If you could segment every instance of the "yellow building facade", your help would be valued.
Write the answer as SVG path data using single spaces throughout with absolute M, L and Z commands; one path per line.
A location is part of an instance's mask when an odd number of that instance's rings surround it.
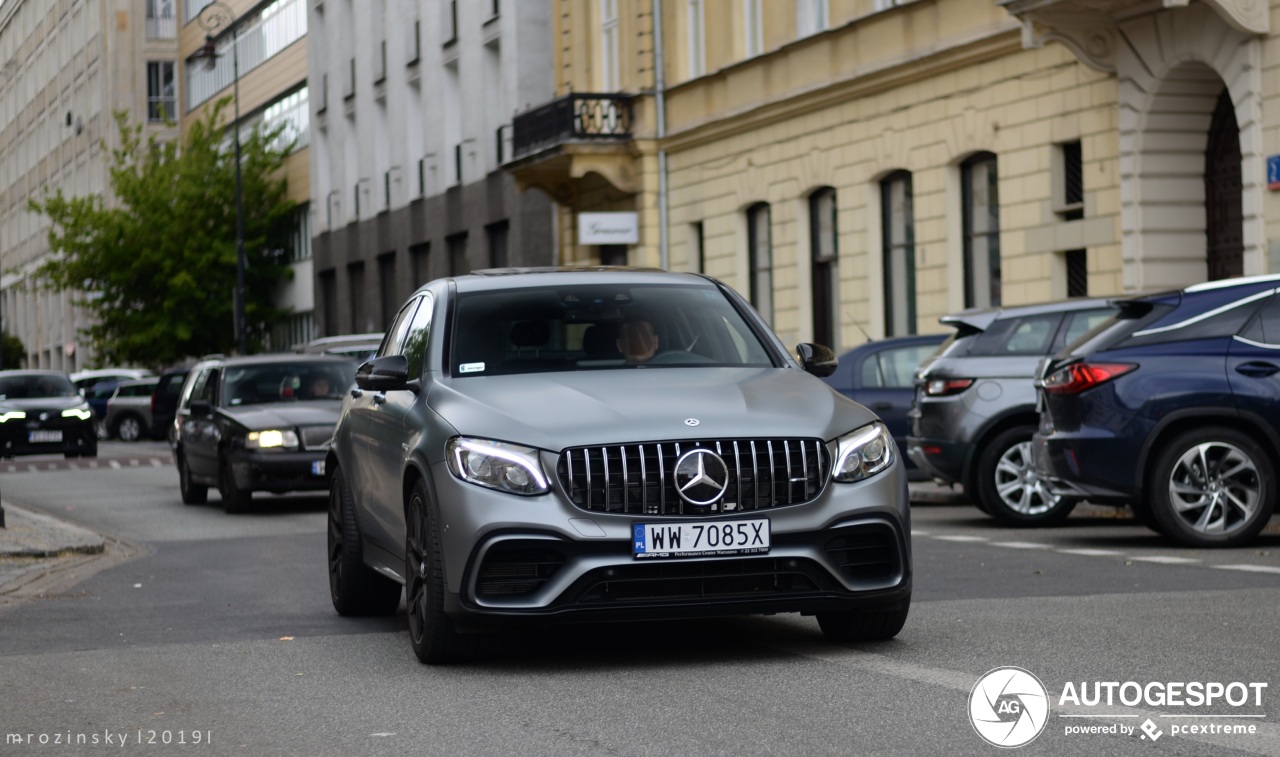
M 924 0 L 896 4 L 877 0 L 558 0 L 555 11 L 558 93 L 615 93 L 629 97 L 629 128 L 620 136 L 586 125 L 558 141 L 528 149 L 508 165 L 523 187 L 541 187 L 561 203 L 561 259 L 565 262 L 620 262 L 616 250 L 579 244 L 577 217 L 602 210 L 635 212 L 639 240 L 627 249 L 626 263 L 705 271 L 745 293 L 788 343 L 817 339 L 841 348 L 887 335 L 941 330 L 937 317 L 966 307 L 1026 303 L 1079 295 L 1110 295 L 1275 270 L 1280 208 L 1266 188 L 1266 154 L 1280 152 L 1280 119 L 1265 114 L 1278 107 L 1280 44 L 1271 37 L 1269 15 L 1247 2 L 1168 2 L 1158 7 L 1128 2 Z

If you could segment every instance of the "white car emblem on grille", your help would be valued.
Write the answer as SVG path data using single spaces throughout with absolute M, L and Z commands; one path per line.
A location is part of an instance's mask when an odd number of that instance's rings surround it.
M 700 421 L 695 418 L 689 418 L 684 421 L 685 425 L 692 427 L 700 425 Z

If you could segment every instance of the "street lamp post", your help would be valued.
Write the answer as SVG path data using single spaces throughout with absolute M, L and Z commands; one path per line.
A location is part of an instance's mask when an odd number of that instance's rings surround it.
M 217 55 L 213 33 L 229 27 L 232 35 L 235 179 L 236 225 L 236 282 L 233 296 L 234 328 L 238 352 L 242 355 L 246 353 L 245 277 L 246 263 L 244 248 L 242 172 L 241 164 L 240 118 L 238 88 L 238 32 L 232 9 L 220 0 L 212 0 L 198 15 L 198 23 L 206 32 L 206 41 L 200 52 L 193 57 L 204 58 L 206 67 L 211 70 L 216 68 Z

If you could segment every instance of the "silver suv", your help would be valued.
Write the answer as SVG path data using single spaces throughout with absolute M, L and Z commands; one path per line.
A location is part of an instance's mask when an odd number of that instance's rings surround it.
M 917 371 L 907 453 L 917 465 L 942 483 L 962 485 L 969 499 L 985 512 L 1007 524 L 1023 526 L 1049 525 L 1063 521 L 1078 502 L 1050 493 L 1033 471 L 1029 444 L 1038 424 L 1034 380 L 1040 362 L 1111 316 L 1115 311 L 1106 299 L 1075 299 L 1058 302 L 1014 307 L 967 310 L 940 318 L 940 322 L 957 330 Z
M 154 435 L 152 419 L 152 395 L 158 383 L 157 377 L 121 382 L 106 403 L 106 412 L 103 426 L 107 432 L 107 438 L 116 438 L 128 442 L 137 441 L 148 435 Z
M 625 269 L 484 272 L 427 283 L 401 309 L 374 359 L 362 366 L 346 398 L 326 464 L 330 485 L 328 564 L 333 605 L 341 615 L 393 614 L 405 586 L 410 642 L 420 661 L 440 664 L 474 656 L 478 631 L 510 623 L 640 619 L 791 612 L 814 614 L 825 635 L 836 640 L 882 639 L 896 636 L 907 618 L 911 592 L 910 534 L 905 469 L 887 429 L 870 411 L 833 391 L 816 378 L 834 371 L 836 358 L 828 348 L 802 343 L 793 358 L 748 304 L 724 284 L 698 275 Z

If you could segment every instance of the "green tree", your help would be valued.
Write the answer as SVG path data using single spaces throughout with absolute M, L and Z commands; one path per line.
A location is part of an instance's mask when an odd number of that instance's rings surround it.
M 125 113 L 116 113 L 121 145 L 111 153 L 110 184 L 116 203 L 109 207 L 102 196 L 66 197 L 60 190 L 30 203 L 30 209 L 50 217 L 49 245 L 54 253 L 38 270 L 36 277 L 53 289 L 84 292 L 76 304 L 89 312 L 92 325 L 82 332 L 104 362 L 160 367 L 200 354 L 234 351 L 233 305 L 236 271 L 235 157 L 220 117 L 230 100 L 222 99 L 177 142 L 166 142 L 145 134 L 142 125 L 130 125 Z M 282 167 L 293 145 L 278 147 L 280 130 L 264 131 L 260 126 L 241 134 L 244 230 L 247 349 L 252 352 L 260 348 L 271 324 L 285 314 L 271 303 L 278 285 L 290 274 L 286 256 L 296 203 L 287 199 Z
M 0 370 L 20 369 L 24 366 L 26 358 L 26 352 L 24 344 L 19 338 L 4 331 L 0 331 Z

